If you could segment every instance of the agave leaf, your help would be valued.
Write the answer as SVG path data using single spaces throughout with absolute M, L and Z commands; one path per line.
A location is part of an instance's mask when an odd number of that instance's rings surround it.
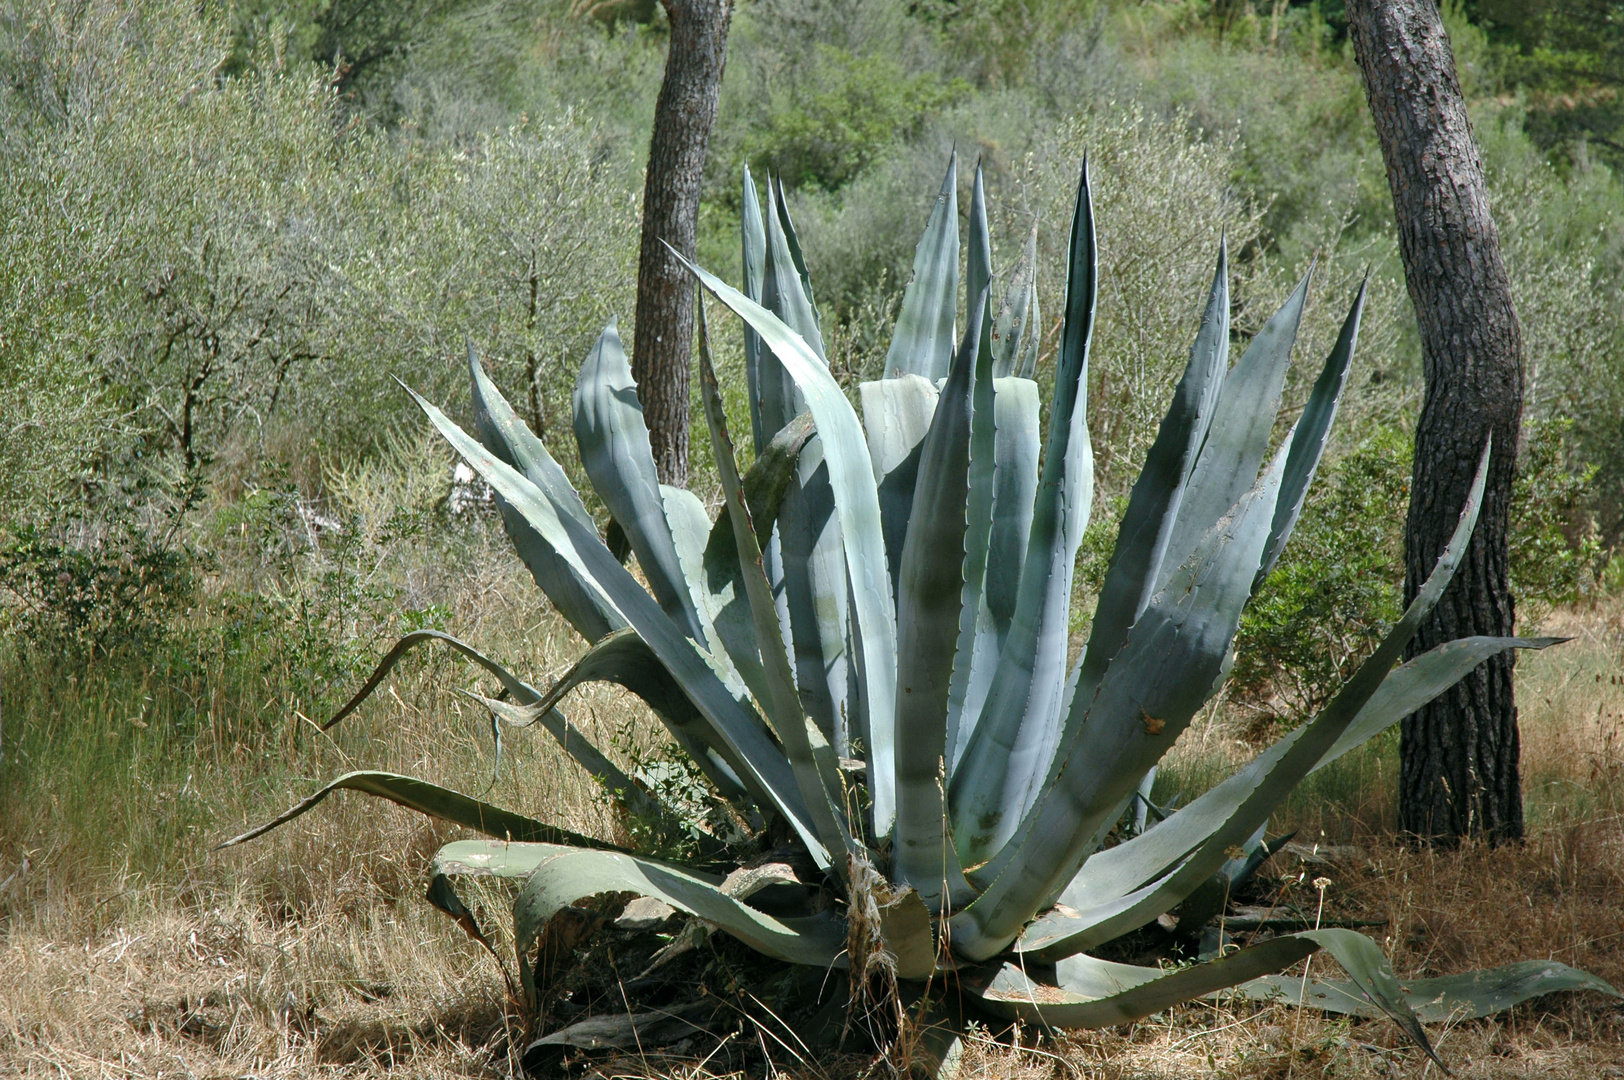
M 376 689 L 401 658 L 418 645 L 430 642 L 442 642 L 482 667 L 495 677 L 518 703 L 528 704 L 543 700 L 540 692 L 518 678 L 502 665 L 461 640 L 439 631 L 426 629 L 409 633 L 400 639 L 379 662 L 370 678 L 335 715 L 321 726 L 325 732 L 355 711 Z M 633 813 L 651 817 L 660 809 L 643 789 L 598 750 L 589 739 L 550 706 L 535 719 L 557 740 L 563 749 Z
M 1274 523 L 1254 591 L 1274 566 L 1295 526 L 1309 485 L 1322 455 L 1338 408 L 1357 341 L 1360 322 L 1368 285 L 1368 276 L 1360 287 L 1335 343 L 1324 364 L 1291 436 L 1291 445 Z
M 957 657 L 948 714 L 949 776 L 954 772 L 983 709 L 1014 618 L 1031 526 L 1038 481 L 1040 400 L 1037 384 L 1028 379 L 993 378 L 992 439 L 991 507 L 986 505 L 978 463 L 985 465 L 983 418 L 990 413 L 979 400 L 985 386 L 978 370 L 978 408 L 972 428 L 972 493 L 968 516 L 973 530 L 967 536 L 966 578 Z M 986 522 L 986 531 L 973 529 L 977 521 Z M 979 580 L 971 576 L 978 568 L 982 571 Z
M 846 748 L 848 714 L 847 589 L 838 522 L 820 440 L 814 435 L 797 461 L 797 475 L 786 494 L 777 525 L 778 538 L 764 547 L 766 575 L 781 598 L 779 622 L 794 663 L 802 705 L 828 741 Z M 785 205 L 782 185 L 775 180 L 769 185 L 765 273 L 761 304 L 801 337 L 822 363 L 827 364 L 816 311 L 811 300 L 809 275 Z M 759 360 L 763 373 L 776 368 L 771 377 L 782 385 L 783 409 L 797 411 L 805 408 L 801 396 L 779 360 L 769 352 Z M 764 410 L 763 417 L 777 423 L 779 415 Z
M 1209 695 L 1231 643 L 1267 537 L 1284 461 L 1283 452 L 1227 517 L 1214 528 L 1137 621 L 1093 697 L 1074 696 L 1063 739 L 1038 798 L 1009 845 L 987 869 L 991 882 L 981 897 L 954 920 L 954 947 L 975 960 L 990 957 L 1014 940 L 1024 922 L 1051 903 L 1097 845 L 1095 838 L 1116 817 L 1147 770 L 1158 761 Z
M 685 751 L 702 769 L 724 797 L 736 801 L 745 797 L 728 747 L 717 736 L 668 671 L 661 664 L 653 649 L 630 628 L 608 636 L 592 647 L 533 704 L 514 706 L 504 712 L 500 702 L 486 704 L 513 724 L 527 724 L 547 715 L 567 694 L 582 684 L 608 681 L 631 691 L 653 710 Z
M 703 300 L 698 305 L 698 348 L 703 404 L 730 520 L 733 527 L 742 579 L 753 618 L 766 678 L 770 721 L 785 750 L 818 834 L 829 852 L 845 854 L 858 850 L 833 801 L 843 794 L 834 754 L 815 755 L 794 675 L 782 644 L 776 608 L 762 564 L 761 551 L 740 480 L 721 395 L 710 355 Z M 846 858 L 834 859 L 837 872 L 845 868 Z
M 1097 604 L 1087 645 L 1080 662 L 1075 699 L 1090 702 L 1108 668 L 1155 592 L 1172 576 L 1162 573 L 1190 478 L 1210 428 L 1227 364 L 1229 316 L 1227 249 L 1222 243 L 1203 319 L 1186 368 L 1130 496 Z M 1174 567 L 1182 567 L 1187 552 L 1174 552 Z M 1198 535 L 1209 535 L 1216 517 Z M 1044 748 L 1053 756 L 1053 736 Z M 1236 504 L 1231 500 L 1221 511 L 1230 512 Z M 1252 486 L 1256 470 L 1241 490 Z
M 897 377 L 861 383 L 859 389 L 863 425 L 877 487 L 889 578 L 894 596 L 917 481 L 923 442 L 936 409 L 939 393 L 935 385 L 923 377 L 905 374 Z
M 1267 452 L 1291 354 L 1309 288 L 1310 269 L 1280 308 L 1257 334 L 1232 370 L 1224 376 L 1212 419 L 1192 475 L 1185 488 L 1158 581 L 1158 587 L 1220 517 L 1227 512 L 1254 482 Z
M 1012 624 L 1018 599 L 1021 573 L 1025 562 L 1039 474 L 1039 393 L 1037 384 L 1029 379 L 1014 377 L 996 380 L 996 412 L 995 493 L 986 582 L 987 603 L 997 631 L 1000 650 Z
M 1401 980 L 1400 991 L 1416 1016 L 1425 1023 L 1452 1023 L 1494 1015 L 1534 997 L 1561 991 L 1592 991 L 1618 998 L 1624 995 L 1603 979 L 1554 960 L 1533 960 L 1451 976 Z M 1268 975 L 1235 988 L 1253 1000 L 1280 1001 L 1317 1008 L 1325 1011 L 1374 1018 L 1384 1015 L 1381 1009 L 1366 997 L 1358 984 L 1350 980 L 1307 980 Z
M 713 523 L 703 557 L 704 589 L 713 629 L 736 670 L 758 700 L 766 699 L 767 689 L 753 620 L 743 584 L 730 516 L 723 514 Z M 743 478 L 743 489 L 757 532 L 758 543 L 764 548 L 774 543 L 773 532 L 786 491 L 795 476 L 797 458 L 814 431 L 810 413 L 801 413 L 770 440 Z
M 753 300 L 761 303 L 765 273 L 766 245 L 765 227 L 757 191 L 747 163 L 743 175 L 741 218 L 741 257 L 744 291 Z M 747 384 L 754 448 L 759 455 L 777 428 L 767 427 L 762 415 L 763 397 L 780 389 L 762 386 L 760 366 L 762 348 L 759 336 L 746 324 L 744 336 Z
M 1063 955 L 1112 938 L 1158 916 L 1196 888 L 1224 862 L 1226 850 L 1257 829 L 1305 775 L 1323 761 L 1369 705 L 1376 706 L 1360 726 L 1367 738 L 1431 699 L 1491 655 L 1519 643 L 1518 639 L 1471 638 L 1434 651 L 1389 677 L 1389 671 L 1454 572 L 1471 536 L 1485 474 L 1482 467 L 1450 544 L 1410 608 L 1327 708 L 1314 720 L 1280 741 L 1253 764 L 1145 835 L 1122 846 L 1142 845 L 1130 853 L 1107 858 L 1103 874 L 1085 876 L 1070 896 L 1088 909 L 1075 916 L 1046 915 L 1024 933 L 1020 948 L 1048 955 Z M 1152 874 L 1199 845 L 1196 854 L 1148 885 L 1109 899 L 1088 896 L 1088 881 L 1128 883 L 1149 867 Z M 1380 702 L 1374 700 L 1385 682 L 1391 684 Z M 1196 843 L 1175 851 L 1193 837 Z M 1170 850 L 1173 860 L 1161 861 Z
M 918 479 L 902 557 L 897 602 L 897 807 L 895 876 L 916 889 L 927 907 L 949 906 L 954 894 L 969 895 L 946 826 L 944 800 L 946 715 L 963 608 L 970 480 L 974 374 L 985 317 L 986 289 L 972 302 L 965 337 L 942 390 L 929 430 L 921 445 Z M 990 375 L 990 353 L 984 365 Z
M 665 507 L 634 379 L 613 321 L 609 322 L 581 368 L 574 393 L 574 425 L 582 463 L 608 510 L 624 529 L 650 587 L 661 608 L 692 640 L 704 642 L 703 628 L 686 582 Z
M 416 778 L 380 771 L 359 770 L 343 774 L 274 819 L 222 843 L 219 848 L 234 846 L 256 838 L 308 812 L 335 791 L 353 790 L 378 797 L 435 818 L 476 830 L 492 837 L 521 841 L 536 841 L 620 851 L 618 846 L 537 821 Z
M 789 217 L 781 182 L 775 177 L 769 186 L 769 211 L 766 222 L 767 254 L 762 304 L 802 337 L 817 356 L 827 364 L 827 359 L 817 314 L 812 302 L 810 279 L 798 241 Z
M 958 281 L 959 242 L 955 152 L 950 158 L 947 173 L 916 250 L 912 277 L 905 291 L 885 365 L 886 378 L 915 373 L 934 383 L 946 376 L 957 339 L 954 328 Z
M 870 779 L 875 836 L 888 832 L 894 819 L 894 766 L 895 625 L 873 468 L 856 414 L 829 372 L 805 344 L 776 317 L 703 269 L 685 261 L 707 290 L 754 327 L 797 383 L 822 438 L 848 570 L 853 632 L 860 646 L 856 651 L 863 709 L 868 721 Z
M 969 230 L 965 299 L 967 313 L 981 299 L 984 310 L 978 340 L 983 336 L 990 345 L 992 325 L 990 285 L 992 278 L 991 247 L 982 164 L 978 157 L 975 168 L 972 190 L 972 201 L 968 220 Z
M 579 899 L 609 893 L 628 893 L 657 899 L 716 926 L 768 957 L 792 963 L 826 968 L 845 966 L 846 931 L 842 920 L 829 911 L 812 916 L 780 919 L 769 916 L 722 892 L 717 881 L 698 872 L 624 854 L 580 849 L 543 851 L 514 902 L 515 946 L 526 991 L 534 995 L 535 989 L 529 958 L 538 938 L 552 916 Z
M 1019 965 L 1004 963 L 983 979 L 965 982 L 977 1001 L 997 1015 L 1056 1028 L 1097 1028 L 1127 1023 L 1161 1011 L 1173 1005 L 1283 969 L 1315 952 L 1315 943 L 1292 937 L 1278 937 L 1208 962 L 1170 970 L 1115 963 L 1083 955 L 1056 965 L 1058 987 L 1039 984 Z
M 415 400 L 458 453 L 525 516 L 531 525 L 577 564 L 582 572 L 609 596 L 641 638 L 647 642 L 729 751 L 730 759 L 741 766 L 740 779 L 760 806 L 777 809 L 804 840 L 810 853 L 827 863 L 828 856 L 813 831 L 786 760 L 769 739 L 758 716 L 725 685 L 709 658 L 692 639 L 687 639 L 595 535 L 568 517 L 561 517 L 535 487 L 472 440 L 441 411 L 414 393 Z
M 1097 253 L 1087 165 L 1084 161 L 1071 235 L 1066 315 L 1044 464 L 1014 616 L 985 704 L 961 751 L 949 788 L 954 834 L 966 866 L 981 861 L 1011 834 L 1024 804 L 1030 777 L 1025 774 L 1058 715 L 1066 657 L 1071 589 L 1076 553 L 1087 525 L 1093 490 L 1093 461 L 1086 420 L 1087 364 L 1097 293 Z M 1016 760 L 1017 746 L 1027 753 Z
M 769 580 L 781 582 L 780 625 L 791 646 L 803 705 L 826 738 L 846 747 L 849 712 L 848 591 L 837 509 L 821 438 L 811 438 L 797 463 L 797 477 L 787 490 L 777 523 L 776 566 L 768 558 Z
M 1038 340 L 1041 330 L 1038 320 L 1036 289 L 1036 272 L 1038 224 L 1035 217 L 1023 251 L 1009 273 L 1003 299 L 992 326 L 992 345 L 995 361 L 995 377 L 1002 378 L 1017 375 L 1030 378 L 1035 364 Z
M 1061 989 L 1041 986 L 1014 964 L 1003 964 L 986 980 L 972 986 L 980 1001 L 998 1014 L 1059 1027 L 1100 1027 L 1130 1022 L 1180 1003 L 1278 971 L 1324 948 L 1347 970 L 1358 993 L 1382 1015 L 1390 1017 L 1429 1057 L 1442 1066 L 1426 1034 L 1386 960 L 1369 937 L 1339 928 L 1307 931 L 1277 937 L 1211 961 L 1169 971 L 1119 964 L 1084 956 L 1062 961 L 1055 969 Z
M 590 527 L 591 518 L 569 480 L 542 443 L 517 417 L 511 406 L 486 375 L 470 341 L 468 348 L 476 426 L 479 439 L 497 458 L 517 469 L 546 494 L 560 513 L 568 514 Z M 505 500 L 497 498 L 506 531 L 540 589 L 583 637 L 592 643 L 626 622 L 602 594 L 583 579 L 575 567 L 548 544 Z

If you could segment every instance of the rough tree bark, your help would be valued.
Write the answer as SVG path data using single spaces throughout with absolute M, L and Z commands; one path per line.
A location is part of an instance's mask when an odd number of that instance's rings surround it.
M 1458 636 L 1513 634 L 1514 614 L 1508 579 L 1508 526 L 1522 406 L 1522 342 L 1495 226 L 1490 214 L 1480 151 L 1474 139 L 1449 44 L 1435 0 L 1347 0 L 1349 28 L 1382 148 L 1393 198 L 1407 288 L 1419 321 L 1425 382 L 1424 402 L 1417 426 L 1410 504 L 1406 526 L 1406 600 L 1414 596 L 1446 544 L 1467 494 L 1484 441 L 1492 435 L 1494 447 L 1483 507 L 1468 554 L 1448 591 L 1409 649 L 1412 656 Z M 1477 835 L 1496 843 L 1522 837 L 1523 826 L 1512 651 L 1484 664 L 1436 702 L 1402 721 L 1399 823 L 1406 833 L 1436 843 Z
M 688 463 L 689 363 L 693 329 L 694 284 L 689 274 L 665 247 L 666 243 L 690 259 L 694 257 L 702 175 L 719 97 L 733 0 L 662 0 L 670 27 L 667 64 L 657 102 L 645 184 L 632 365 L 660 479 L 676 486 L 685 483 Z

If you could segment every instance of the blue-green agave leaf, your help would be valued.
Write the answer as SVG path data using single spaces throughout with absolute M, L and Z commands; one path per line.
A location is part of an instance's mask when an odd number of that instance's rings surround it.
M 1055 958 L 1105 942 L 1149 922 L 1172 908 L 1223 866 L 1240 839 L 1256 833 L 1305 775 L 1326 765 L 1434 699 L 1489 657 L 1512 647 L 1541 649 L 1561 640 L 1476 637 L 1447 643 L 1394 670 L 1365 703 L 1345 702 L 1285 736 L 1245 768 L 1172 815 L 1155 829 L 1091 857 L 1059 900 L 1072 914 L 1049 913 L 1028 927 L 1017 944 L 1018 950 Z
M 826 968 L 844 966 L 846 937 L 845 922 L 829 911 L 809 917 L 777 919 L 725 894 L 715 880 L 698 872 L 625 854 L 580 849 L 542 850 L 514 903 L 515 946 L 526 990 L 533 995 L 535 990 L 530 961 L 531 952 L 553 915 L 583 898 L 610 893 L 626 893 L 655 898 L 723 930 L 764 955 L 790 963 Z
M 526 705 L 522 700 L 506 718 L 515 723 L 534 723 L 547 715 L 569 692 L 586 683 L 610 682 L 633 693 L 652 709 L 686 753 L 697 763 L 723 796 L 735 801 L 745 797 L 729 747 L 717 735 L 658 658 L 653 649 L 630 628 L 609 635 L 594 645 L 538 700 Z
M 1011 835 L 1023 809 L 1037 759 L 1059 714 L 1068 640 L 1070 599 L 1076 553 L 1087 525 L 1093 490 L 1093 458 L 1086 420 L 1087 364 L 1097 297 L 1097 251 L 1086 160 L 1082 170 L 1071 236 L 1065 321 L 1044 464 L 1013 620 L 981 714 L 962 746 L 949 789 L 954 836 L 966 866 L 981 862 Z
M 1222 244 L 1204 315 L 1184 373 L 1130 495 L 1092 621 L 1089 639 L 1080 663 L 1075 697 L 1085 703 L 1091 700 L 1112 661 L 1160 585 L 1170 576 L 1162 573 L 1189 481 L 1211 424 L 1227 366 L 1229 311 L 1227 250 Z M 1188 552 L 1175 552 L 1174 567 L 1181 567 Z M 1216 518 L 1197 535 L 1209 535 Z M 1252 487 L 1256 471 L 1241 490 Z M 1233 500 L 1222 508 L 1228 513 L 1235 505 Z M 1052 756 L 1053 738 L 1047 747 Z
M 955 152 L 950 158 L 947 173 L 915 252 L 913 275 L 905 291 L 885 365 L 885 377 L 914 373 L 934 383 L 947 375 L 957 338 L 954 329 L 958 283 L 959 242 Z
M 1000 378 L 1018 375 L 1030 379 L 1035 368 L 1039 338 L 1041 334 L 1036 289 L 1037 245 L 1038 226 L 1035 218 L 1021 256 L 1010 269 L 1004 293 L 992 327 L 992 345 L 995 361 L 995 376 Z
M 1290 358 L 1309 288 L 1311 270 L 1253 339 L 1234 368 L 1224 375 L 1212 421 L 1181 500 L 1157 586 L 1161 585 L 1206 532 L 1225 514 L 1254 482 L 1267 453 Z
M 440 631 L 426 629 L 405 634 L 382 658 L 367 681 L 336 714 L 321 726 L 327 731 L 353 713 L 376 689 L 387 675 L 406 654 L 419 645 L 434 642 L 443 643 L 483 668 L 497 679 L 512 698 L 522 706 L 542 701 L 543 694 L 517 677 L 504 666 L 463 641 Z M 564 750 L 632 812 L 648 816 L 657 813 L 657 806 L 639 786 L 612 762 L 583 734 L 550 706 L 534 719 L 556 739 Z
M 991 881 L 981 897 L 953 920 L 955 949 L 976 960 L 990 957 L 1012 942 L 1026 921 L 1052 903 L 1096 846 L 1094 838 L 1118 815 L 1146 771 L 1158 761 L 1208 697 L 1233 637 L 1266 541 L 1284 462 L 1282 453 L 1236 507 L 1211 532 L 1138 619 L 1093 696 L 1074 695 L 1059 751 L 1038 797 L 1005 851 L 988 868 Z
M 1369 938 L 1347 929 L 1322 929 L 1280 936 L 1204 963 L 1168 970 L 1113 963 L 1082 955 L 1057 964 L 1058 988 L 1039 985 L 1020 967 L 1005 963 L 984 980 L 970 985 L 982 1004 L 1003 1015 L 1058 1027 L 1101 1027 L 1130 1022 L 1177 1004 L 1284 969 L 1323 947 L 1349 972 L 1356 993 L 1380 1015 L 1387 1015 L 1434 1061 L 1442 1065 L 1388 962 Z
M 591 518 L 567 477 L 540 440 L 523 424 L 483 370 L 471 342 L 468 348 L 477 434 L 484 445 L 499 459 L 521 472 L 550 498 L 560 513 L 568 514 L 590 527 Z M 589 643 L 626 624 L 622 616 L 587 582 L 582 580 L 575 568 L 530 527 L 505 500 L 497 499 L 507 533 L 542 592 Z
M 1128 1023 L 1206 994 L 1282 970 L 1314 953 L 1316 944 L 1295 937 L 1278 937 L 1206 963 L 1171 969 L 1151 968 L 1080 956 L 1058 964 L 1054 973 L 1059 986 L 1044 985 L 1032 978 L 1032 974 L 1047 974 L 1042 967 L 1002 963 L 984 978 L 965 980 L 968 989 L 979 1003 L 997 1015 L 1054 1028 L 1092 1029 Z
M 838 872 L 847 868 L 845 856 L 858 850 L 836 805 L 842 794 L 837 761 L 831 752 L 816 755 L 791 665 L 780 636 L 778 614 L 762 564 L 761 551 L 738 471 L 720 392 L 710 355 L 703 301 L 698 304 L 698 349 L 703 406 L 736 543 L 742 580 L 753 618 L 766 678 L 767 714 L 792 767 L 804 801 L 825 848 L 836 855 L 833 868 Z
M 434 406 L 415 394 L 414 399 L 457 452 L 545 536 L 611 599 L 640 637 L 647 642 L 709 724 L 740 768 L 740 780 L 760 806 L 778 810 L 807 844 L 808 851 L 829 859 L 813 830 L 787 762 L 768 737 L 759 717 L 724 684 L 722 677 L 698 643 L 686 637 L 591 531 L 556 511 L 540 491 L 512 469 L 489 454 Z
M 945 821 L 945 725 L 963 607 L 976 364 L 985 316 L 986 286 L 971 305 L 965 336 L 939 397 L 930 428 L 921 445 L 918 477 L 902 560 L 897 599 L 897 815 L 894 877 L 914 887 L 927 907 L 951 906 L 952 894 L 969 895 Z M 990 375 L 990 354 L 984 365 Z
M 574 393 L 574 428 L 583 465 L 601 499 L 626 533 L 653 594 L 666 614 L 692 639 L 704 643 L 703 628 L 690 593 L 667 516 L 635 382 L 613 320 L 599 338 L 580 370 Z
M 857 417 L 836 381 L 800 337 L 769 312 L 703 269 L 687 263 L 707 290 L 754 327 L 797 383 L 821 436 L 845 554 L 859 679 L 868 729 L 870 774 L 874 835 L 889 833 L 895 816 L 894 775 L 895 624 L 874 471 Z
M 766 246 L 765 227 L 758 194 L 747 164 L 743 176 L 741 216 L 741 256 L 744 292 L 753 300 L 761 303 L 765 274 Z M 769 390 L 761 385 L 760 361 L 762 350 L 760 338 L 747 324 L 744 329 L 745 362 L 754 447 L 758 455 L 778 428 L 768 427 L 762 416 L 762 398 Z
M 1450 976 L 1401 980 L 1400 992 L 1420 1021 L 1427 1023 L 1452 1023 L 1491 1016 L 1533 998 L 1556 992 L 1591 991 L 1617 998 L 1624 997 L 1615 987 L 1598 977 L 1554 960 L 1532 960 Z M 1250 981 L 1235 989 L 1253 1000 L 1278 1001 L 1367 1018 L 1379 1018 L 1384 1010 L 1368 999 L 1358 983 L 1351 980 L 1307 980 L 1271 975 Z
M 978 157 L 974 173 L 971 204 L 968 222 L 969 228 L 966 274 L 966 312 L 982 298 L 983 314 L 981 332 L 990 344 L 992 325 L 991 296 L 990 289 L 992 278 L 991 243 L 982 164 Z
M 939 392 L 934 384 L 917 375 L 903 375 L 895 378 L 866 382 L 859 385 L 864 430 L 875 477 L 888 565 L 888 575 L 894 594 L 917 482 L 923 442 L 936 409 Z
M 336 791 L 353 790 L 387 800 L 409 809 L 501 839 L 562 843 L 581 847 L 623 850 L 612 844 L 587 837 L 513 813 L 428 782 L 407 776 L 380 771 L 358 770 L 340 776 L 271 821 L 223 842 L 219 848 L 234 846 L 256 838 L 306 813 Z
M 1336 341 L 1324 364 L 1291 436 L 1291 447 L 1271 535 L 1254 589 L 1273 568 L 1294 528 L 1310 483 L 1324 450 L 1342 396 L 1355 347 L 1368 285 L 1368 278 L 1361 285 Z
M 1023 936 L 1021 947 L 1057 956 L 1101 942 L 1156 917 L 1191 892 L 1224 862 L 1226 849 L 1244 839 L 1330 750 L 1387 679 L 1391 669 L 1452 576 L 1469 541 L 1479 507 L 1487 460 L 1485 456 L 1451 542 L 1404 615 L 1319 717 L 1263 755 L 1264 765 L 1243 772 L 1224 792 L 1241 796 L 1240 807 L 1218 818 L 1221 823 L 1204 842 L 1197 858 L 1188 859 L 1160 880 L 1076 916 L 1048 914 Z M 1449 659 L 1413 668 L 1410 675 L 1394 684 L 1394 697 L 1386 707 L 1401 707 L 1410 692 L 1419 697 L 1451 672 L 1449 660 L 1458 663 L 1464 654 L 1457 651 L 1441 654 Z M 1186 824 L 1174 825 L 1177 815 L 1145 836 L 1150 851 L 1168 841 L 1153 836 L 1168 827 L 1168 838 L 1182 837 Z M 1464 650 L 1488 649 L 1487 656 L 1504 648 L 1502 644 L 1481 644 Z M 1202 810 L 1222 805 L 1221 797 L 1214 797 Z M 1287 451 L 1283 450 L 1273 469 L 1278 471 Z M 1198 815 L 1191 815 L 1188 825 L 1202 820 Z M 1440 693 L 1453 679 L 1431 692 Z M 1388 724 L 1406 714 L 1396 713 Z

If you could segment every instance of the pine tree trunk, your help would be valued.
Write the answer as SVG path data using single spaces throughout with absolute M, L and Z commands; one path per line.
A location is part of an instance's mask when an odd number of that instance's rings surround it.
M 696 250 L 696 229 L 704 164 L 718 104 L 732 0 L 663 0 L 670 28 L 667 63 L 657 103 L 645 184 L 632 367 L 649 432 L 656 466 L 663 483 L 684 485 L 688 464 L 689 363 L 693 329 L 694 281 L 664 244 L 692 259 Z
M 1468 492 L 1485 438 L 1492 436 L 1493 450 L 1483 508 L 1466 558 L 1447 593 L 1410 646 L 1412 656 L 1460 636 L 1513 634 L 1514 612 L 1509 586 L 1508 525 L 1522 406 L 1522 342 L 1495 226 L 1491 219 L 1480 152 L 1475 144 L 1451 51 L 1435 0 L 1347 0 L 1349 27 L 1382 148 L 1393 198 L 1407 287 L 1419 321 L 1425 382 L 1424 402 L 1417 426 L 1410 503 L 1406 527 L 1406 600 L 1414 596 L 1446 545 Z M 1399 823 L 1405 832 L 1431 842 L 1478 835 L 1497 843 L 1523 836 L 1523 814 L 1518 769 L 1519 750 L 1512 677 L 1515 655 L 1510 650 L 1485 664 L 1432 704 L 1402 721 Z

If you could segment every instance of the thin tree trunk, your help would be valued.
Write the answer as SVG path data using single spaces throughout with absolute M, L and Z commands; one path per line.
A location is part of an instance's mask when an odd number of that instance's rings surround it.
M 685 484 L 688 464 L 689 364 L 693 327 L 694 284 L 690 275 L 665 247 L 665 243 L 692 260 L 694 256 L 702 174 L 719 98 L 732 0 L 663 0 L 670 28 L 667 64 L 657 103 L 645 185 L 632 366 L 649 431 L 655 463 L 662 482 L 677 485 Z
M 1509 586 L 1508 528 L 1522 405 L 1522 342 L 1495 226 L 1490 215 L 1481 156 L 1473 136 L 1447 36 L 1435 0 L 1347 0 L 1350 35 L 1361 68 L 1392 191 L 1408 291 L 1419 320 L 1426 391 L 1417 430 L 1406 538 L 1406 600 L 1414 596 L 1448 541 L 1467 494 L 1484 441 L 1492 435 L 1494 448 L 1482 511 L 1466 558 L 1447 593 L 1410 646 L 1410 656 L 1461 636 L 1513 634 L 1514 612 Z M 1478 835 L 1499 842 L 1523 836 L 1523 814 L 1518 768 L 1519 749 L 1513 688 L 1513 653 L 1508 651 L 1480 667 L 1450 691 L 1402 723 L 1399 823 L 1405 832 L 1431 842 Z

